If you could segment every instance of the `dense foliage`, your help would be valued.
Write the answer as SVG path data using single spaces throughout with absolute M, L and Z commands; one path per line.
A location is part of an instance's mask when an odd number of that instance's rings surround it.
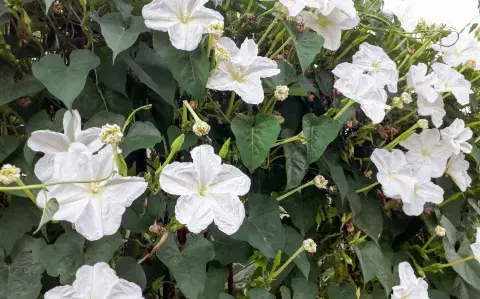
M 208 299 L 249 298 L 253 299 L 382 298 L 480 299 L 480 235 L 474 236 L 480 221 L 479 147 L 480 119 L 480 29 L 472 23 L 459 32 L 444 25 L 426 23 L 404 0 L 284 0 L 278 1 L 230 0 L 59 0 L 5 0 L 0 2 L 0 298 L 201 298 Z

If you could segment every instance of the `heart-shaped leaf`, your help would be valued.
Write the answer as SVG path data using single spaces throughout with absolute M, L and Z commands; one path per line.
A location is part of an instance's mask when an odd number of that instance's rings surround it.
M 308 114 L 303 117 L 303 131 L 304 135 L 307 140 L 307 163 L 309 164 L 319 159 L 323 154 L 328 145 L 335 139 L 337 135 L 340 128 L 341 124 L 335 120 L 331 118 L 323 116 L 318 117 L 313 114 Z
M 59 205 L 58 201 L 54 198 L 48 200 L 46 204 L 41 217 L 40 222 L 37 229 L 34 233 L 35 234 L 41 229 L 43 225 L 50 221 L 53 217 L 55 213 L 59 210 Z

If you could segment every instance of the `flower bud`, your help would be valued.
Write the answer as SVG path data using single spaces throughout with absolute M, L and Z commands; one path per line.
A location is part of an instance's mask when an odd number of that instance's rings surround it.
M 416 124 L 417 124 L 418 127 L 422 129 L 428 129 L 429 126 L 428 121 L 429 120 L 423 119 L 419 119 Z
M 193 126 L 193 132 L 198 136 L 203 136 L 208 134 L 210 130 L 210 126 L 205 122 L 200 120 L 200 121 L 195 122 L 195 123 Z
M 281 112 L 275 111 L 274 110 L 273 114 L 276 118 L 279 124 L 283 124 L 285 121 L 285 120 L 281 114 L 279 113 Z
M 400 97 L 394 97 L 391 102 L 390 106 L 394 108 L 403 109 L 404 106 L 403 105 L 404 103 Z
M 364 176 L 370 179 L 371 179 L 373 172 L 370 170 L 364 172 Z
M 0 173 L 0 183 L 7 185 L 15 181 L 20 178 L 20 168 L 18 168 L 13 165 L 9 164 L 6 164 L 1 168 Z
M 289 14 L 288 9 L 288 8 L 284 6 L 279 2 L 275 2 L 275 5 L 274 5 L 276 13 L 279 15 L 279 19 L 283 20 L 287 18 Z
M 151 233 L 158 234 L 162 231 L 162 226 L 158 225 L 156 220 L 155 219 L 153 226 L 152 224 L 149 228 L 149 232 Z
M 305 250 L 306 251 L 310 253 L 315 253 L 317 248 L 317 244 L 311 239 L 307 239 L 303 241 L 303 246 Z
M 219 155 L 222 159 L 225 158 L 229 151 L 229 147 L 231 139 L 232 138 L 228 138 L 222 146 L 222 147 L 219 152 Z
M 189 102 L 189 103 L 192 108 L 193 110 L 194 108 L 194 110 L 198 108 L 198 104 L 194 101 L 193 100 Z
M 402 103 L 408 104 L 412 103 L 412 99 L 411 94 L 407 92 L 403 92 L 401 95 L 400 99 L 404 102 Z
M 208 33 L 212 35 L 213 36 L 215 40 L 219 40 L 223 35 L 224 31 L 224 26 L 223 21 L 215 21 L 211 22 L 208 28 Z
M 247 13 L 246 15 L 246 19 L 247 23 L 252 23 L 255 19 L 255 15 L 251 13 Z
M 184 142 L 185 138 L 185 134 L 182 134 L 176 138 L 171 145 L 171 151 L 174 152 L 178 152 L 181 148 Z
M 444 237 L 446 232 L 445 228 L 441 227 L 443 226 L 437 225 L 435 229 L 435 234 L 440 237 Z
M 288 87 L 283 85 L 279 85 L 278 87 L 277 85 L 274 94 L 275 98 L 279 101 L 283 101 L 288 97 L 289 93 L 289 89 Z
M 217 62 L 226 61 L 228 61 L 230 58 L 230 54 L 226 47 L 223 46 L 217 43 L 215 46 L 215 58 Z
M 464 66 L 468 69 L 470 69 L 475 70 L 477 65 L 475 60 L 471 59 L 469 59 L 465 62 Z
M 116 124 L 112 125 L 107 124 L 102 127 L 99 137 L 102 142 L 108 145 L 115 145 L 121 142 L 123 138 L 123 134 L 120 127 Z
M 326 188 L 328 184 L 328 180 L 327 180 L 321 175 L 317 175 L 314 179 L 314 183 L 317 188 L 322 189 L 326 189 Z

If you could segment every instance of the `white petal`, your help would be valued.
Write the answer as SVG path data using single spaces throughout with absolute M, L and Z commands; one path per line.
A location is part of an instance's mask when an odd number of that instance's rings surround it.
M 171 4 L 171 2 L 167 1 L 159 1 L 155 0 L 148 4 L 143 7 L 142 11 L 142 15 L 145 20 L 145 24 L 147 27 L 155 30 L 166 31 L 175 25 L 180 22 L 178 15 L 175 9 L 173 9 L 177 6 Z
M 215 69 L 211 71 L 206 87 L 210 89 L 222 91 L 230 91 L 234 90 L 236 83 L 231 74 L 237 70 L 235 66 L 232 62 L 229 61 L 225 62 L 221 62 Z
M 51 180 L 54 176 L 54 170 L 55 170 L 54 166 L 56 154 L 46 154 L 41 158 L 39 159 L 35 165 L 34 172 L 36 176 L 40 181 L 44 183 Z
M 64 115 L 63 121 L 64 133 L 67 139 L 70 143 L 75 142 L 76 137 L 79 132 L 80 134 L 81 128 L 81 118 L 77 110 L 74 110 L 71 112 L 67 110 Z
M 425 201 L 424 201 L 419 198 L 414 198 L 411 203 L 403 203 L 403 204 L 402 208 L 405 214 L 411 216 L 418 216 L 422 214 L 424 210 L 424 207 Z
M 252 63 L 258 55 L 258 47 L 254 40 L 246 38 L 240 47 L 240 49 L 237 53 L 233 60 L 242 64 L 243 65 L 248 65 L 252 64 Z
M 175 209 L 175 216 L 178 222 L 185 224 L 190 231 L 194 233 L 199 233 L 206 228 L 213 222 L 214 216 L 213 212 L 206 198 L 202 197 L 197 194 L 193 194 L 188 196 L 184 195 L 179 197 L 176 204 Z
M 187 163 L 173 162 L 165 167 L 162 171 L 160 178 L 160 185 L 163 190 L 168 193 L 175 195 L 188 195 L 197 192 L 200 187 L 199 178 L 193 163 Z
M 231 56 L 235 56 L 238 52 L 240 49 L 238 48 L 233 40 L 227 37 L 221 37 L 217 43 L 218 44 L 226 48 L 229 52 Z
M 89 241 L 93 241 L 101 239 L 104 235 L 104 229 L 102 211 L 103 207 L 102 197 L 97 195 L 93 195 L 85 199 L 87 203 L 79 216 L 75 222 L 75 229 Z M 113 219 L 114 222 L 117 219 Z
M 65 220 L 70 222 L 75 223 L 82 213 L 88 202 L 91 195 L 88 191 L 83 185 L 75 184 L 62 184 L 50 188 L 50 192 L 48 192 L 48 198 L 54 198 L 58 201 L 59 205 L 59 210 L 55 214 L 53 218 L 55 220 Z
M 107 299 L 138 299 L 142 298 L 143 299 L 142 295 L 142 291 L 140 287 L 134 283 L 130 282 L 127 281 L 123 279 L 120 279 L 110 292 L 108 296 L 104 298 Z
M 307 3 L 306 1 L 302 0 L 279 0 L 280 3 L 288 9 L 289 15 L 290 16 L 292 17 L 297 15 L 306 7 Z
M 408 262 L 403 262 L 401 263 L 400 263 L 398 268 L 400 281 L 401 285 L 408 285 L 415 281 L 416 281 L 417 277 L 416 277 L 412 267 L 411 266 Z
M 110 176 L 114 168 L 114 150 L 112 146 L 108 145 L 97 154 L 92 157 L 92 177 L 97 180 L 104 179 Z
M 72 286 L 59 286 L 52 289 L 45 293 L 44 298 L 45 299 L 81 299 L 80 295 L 78 294 Z
M 32 133 L 30 138 L 28 140 L 28 146 L 34 151 L 46 153 L 55 153 L 64 152 L 68 151 L 69 143 L 65 135 L 60 133 L 54 132 L 47 130 L 40 130 Z
M 247 77 L 244 81 L 240 82 L 236 82 L 234 89 L 238 95 L 242 98 L 243 101 L 249 104 L 260 104 L 264 99 L 264 93 L 262 85 L 260 78 L 252 77 Z
M 255 76 L 261 78 L 265 78 L 274 76 L 280 73 L 280 69 L 278 69 L 276 62 L 268 58 L 262 57 L 257 57 L 252 60 L 254 62 L 247 68 L 246 72 L 248 77 Z
M 198 175 L 199 182 L 201 187 L 206 188 L 214 180 L 217 175 L 222 169 L 221 158 L 215 154 L 212 146 L 208 145 L 202 145 L 196 147 L 191 151 L 191 155 L 195 169 Z
M 443 198 L 444 192 L 442 188 L 432 182 L 425 182 L 427 183 L 417 184 L 415 188 L 415 193 L 416 197 L 420 198 L 424 201 L 426 202 L 430 202 L 438 204 L 442 202 L 443 202 Z
M 81 289 L 84 298 L 103 298 L 109 294 L 114 285 L 118 282 L 118 278 L 108 264 L 104 262 L 99 262 L 93 266 L 84 266 L 80 268 L 77 272 L 77 278 L 73 285 L 77 289 Z M 77 282 L 81 281 L 81 283 Z
M 68 150 L 68 154 L 57 155 L 54 165 L 55 169 L 54 174 L 60 178 L 64 181 L 87 181 L 91 180 L 96 179 L 93 175 L 92 169 L 93 167 L 91 160 L 92 156 L 90 152 L 86 146 L 80 143 L 72 143 Z
M 100 141 L 99 136 L 101 132 L 101 128 L 90 128 L 88 129 L 80 132 L 76 135 L 75 140 L 77 142 L 81 143 L 85 145 L 89 148 L 89 150 L 93 152 L 97 151 L 101 148 L 102 148 L 104 144 Z
M 188 51 L 192 51 L 196 49 L 201 40 L 203 32 L 203 28 L 191 22 L 189 23 L 178 23 L 171 27 L 168 31 L 172 45 L 176 48 L 182 50 Z
M 203 7 L 199 7 L 196 11 L 192 13 L 190 22 L 191 22 L 204 28 L 204 30 L 214 21 L 223 21 L 223 16 L 218 12 L 212 9 L 207 8 Z
M 426 99 L 420 95 L 417 102 L 419 108 L 418 113 L 423 116 L 431 116 L 432 122 L 438 129 L 443 123 L 443 118 L 446 114 L 442 97 L 438 96 L 435 102 L 431 103 Z
M 242 172 L 234 166 L 223 164 L 221 170 L 213 180 L 212 180 L 207 189 L 207 192 L 212 193 L 218 193 L 238 195 L 243 195 L 247 194 L 250 188 L 251 182 L 249 177 Z
M 226 194 L 210 194 L 209 199 L 209 203 L 214 215 L 214 221 L 215 223 L 221 231 L 228 235 L 235 233 L 240 227 L 245 217 L 245 212 L 244 205 L 236 195 Z
M 103 188 L 101 192 L 103 201 L 113 202 L 117 204 L 125 207 L 129 207 L 133 202 L 137 198 L 144 193 L 148 185 L 143 178 L 137 177 L 124 177 L 116 175 L 108 180 Z

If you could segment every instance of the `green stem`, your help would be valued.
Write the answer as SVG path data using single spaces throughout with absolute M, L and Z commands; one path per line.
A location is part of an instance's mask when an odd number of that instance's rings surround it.
M 437 237 L 436 235 L 432 235 L 427 241 L 421 249 L 424 251 L 425 251 L 432 241 Z
M 351 43 L 349 45 L 335 60 L 335 64 L 339 64 L 338 63 L 344 56 L 350 52 L 350 50 L 363 42 L 371 35 L 369 34 L 365 35 L 356 39 Z
M 265 102 L 261 109 L 260 108 L 260 113 L 267 113 L 269 111 L 269 107 L 273 104 L 272 103 L 276 102 L 276 99 L 274 95 L 271 98 L 266 101 Z
M 138 111 L 143 110 L 148 110 L 152 108 L 152 104 L 148 104 L 140 107 L 132 111 L 128 117 L 123 127 L 122 132 L 123 133 L 125 133 L 126 129 L 131 122 L 134 116 Z
M 407 120 L 417 112 L 418 108 L 416 108 L 409 113 L 395 122 L 394 121 L 394 125 L 397 125 L 405 121 L 406 120 Z
M 271 13 L 275 12 L 275 7 L 272 8 L 262 13 L 257 17 L 260 18 Z
M 36 198 L 32 192 L 28 189 L 23 189 L 22 191 L 30 198 L 35 205 L 36 205 Z M 18 186 L 25 187 L 27 186 L 22 182 L 22 180 L 20 179 L 16 179 L 15 182 L 16 182 Z
M 192 115 L 194 118 L 195 122 L 201 122 L 201 120 L 195 112 L 191 106 L 188 102 L 189 101 L 184 100 L 183 102 L 184 106 L 186 106 L 188 110 Z
M 479 75 L 475 77 L 475 78 L 470 81 L 471 85 L 472 84 L 479 79 L 480 79 L 480 73 Z
M 361 193 L 369 190 L 380 184 L 379 182 L 374 182 L 376 183 L 373 183 L 360 189 L 358 189 L 357 188 L 356 193 Z
M 270 32 L 277 23 L 280 17 L 280 14 L 277 14 L 275 17 L 275 18 L 270 25 L 269 25 L 260 39 L 257 44 L 259 48 L 263 42 Z
M 231 118 L 231 116 L 233 109 L 235 101 L 236 93 L 233 91 L 232 90 L 231 96 L 228 107 L 226 113 L 226 118 L 229 119 Z
M 277 196 L 277 201 L 280 201 L 297 192 L 301 190 L 306 187 L 314 185 L 314 180 L 312 180 L 308 182 L 296 188 L 295 188 L 288 192 L 278 197 Z
M 267 52 L 266 57 L 269 57 L 270 55 L 273 51 L 278 42 L 280 42 L 287 31 L 286 27 L 285 29 L 284 27 L 275 37 L 274 41 L 270 47 L 270 48 Z
M 275 271 L 271 277 L 272 281 L 274 279 L 281 274 L 284 269 L 299 255 L 305 250 L 303 246 L 303 245 L 283 264 L 277 271 Z
M 452 195 L 446 200 L 439 204 L 439 207 L 441 207 L 453 201 L 454 201 L 463 196 L 464 193 L 462 192 L 458 192 Z
M 355 103 L 355 101 L 351 99 L 349 99 L 349 100 L 344 106 L 333 118 L 335 120 L 336 120 L 346 111 L 347 111 L 348 108 Z
M 417 123 L 414 125 L 396 138 L 383 148 L 390 151 L 392 149 L 402 141 L 409 137 L 418 127 L 418 125 Z
M 290 137 L 282 140 L 276 143 L 271 147 L 273 147 L 285 144 L 291 142 L 297 141 L 301 139 L 299 138 L 297 134 L 296 136 Z
M 440 264 L 439 267 L 444 268 L 449 267 L 466 262 L 470 260 L 475 259 L 475 257 L 476 256 L 472 255 L 465 258 L 458 260 L 455 261 L 450 263 L 444 264 Z
M 270 56 L 271 59 L 275 57 L 281 53 L 284 49 L 292 40 L 292 39 L 290 36 L 280 47 L 277 51 Z

